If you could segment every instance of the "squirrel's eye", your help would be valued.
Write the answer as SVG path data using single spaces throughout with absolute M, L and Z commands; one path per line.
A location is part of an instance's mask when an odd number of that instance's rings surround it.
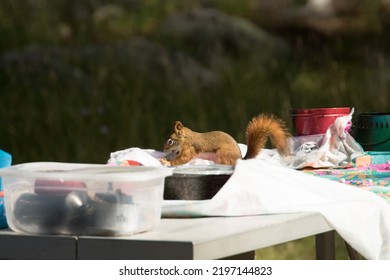
M 168 139 L 167 143 L 170 145 L 173 145 L 174 143 L 175 142 L 171 139 Z

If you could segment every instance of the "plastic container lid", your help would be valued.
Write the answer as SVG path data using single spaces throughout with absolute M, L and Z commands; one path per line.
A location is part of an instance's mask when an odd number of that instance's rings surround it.
M 68 180 L 73 181 L 78 180 L 83 181 L 87 180 L 102 181 L 128 181 L 129 179 L 133 181 L 146 181 L 168 176 L 172 174 L 172 170 L 166 167 L 126 166 L 111 166 L 100 164 L 87 164 L 69 163 L 47 162 L 34 162 L 15 165 L 7 168 L 0 169 L 0 175 L 5 176 L 23 178 L 44 178 L 48 180 Z
M 328 108 L 309 108 L 291 109 L 289 114 L 294 115 L 326 115 L 335 114 L 348 115 L 352 109 L 348 107 L 330 107 Z

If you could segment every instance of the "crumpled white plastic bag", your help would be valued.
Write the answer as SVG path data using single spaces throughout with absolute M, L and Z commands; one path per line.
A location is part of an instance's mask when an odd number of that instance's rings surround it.
M 151 149 L 147 149 L 147 150 L 136 147 L 132 147 L 134 148 L 130 148 L 110 153 L 110 157 L 107 162 L 108 165 L 123 165 L 124 162 L 131 160 L 139 163 L 145 166 L 161 166 L 159 158 L 166 154 Z
M 152 149 L 144 149 L 137 147 L 127 148 L 129 149 L 119 150 L 111 153 L 107 163 L 109 165 L 119 166 L 128 165 L 127 161 L 132 161 L 140 164 L 146 166 L 162 166 L 160 159 L 166 156 L 166 153 Z M 196 157 L 184 165 L 212 165 L 216 164 L 213 161 Z
M 283 164 L 284 164 L 295 169 L 301 169 L 307 167 L 319 168 L 328 167 L 341 167 L 348 166 L 354 158 L 364 154 L 364 150 L 348 132 L 348 127 L 350 126 L 354 109 L 352 109 L 350 114 L 346 116 L 338 117 L 332 125 L 327 129 L 326 133 L 322 135 L 300 136 L 291 138 L 290 142 L 292 153 L 291 155 L 283 160 Z

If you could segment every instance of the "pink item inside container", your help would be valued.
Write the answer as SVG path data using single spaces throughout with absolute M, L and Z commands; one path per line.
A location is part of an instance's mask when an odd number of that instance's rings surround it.
M 321 108 L 299 109 L 294 109 L 290 111 L 290 116 L 292 120 L 293 127 L 295 134 L 299 136 L 306 135 L 324 134 L 329 127 L 338 117 L 345 116 L 349 114 L 351 110 L 349 107 L 341 107 L 337 108 Z

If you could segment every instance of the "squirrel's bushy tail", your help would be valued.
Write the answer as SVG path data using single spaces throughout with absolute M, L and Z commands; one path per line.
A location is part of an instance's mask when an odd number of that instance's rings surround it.
M 246 130 L 246 138 L 248 149 L 244 159 L 248 159 L 256 157 L 259 154 L 260 150 L 264 148 L 267 142 L 267 139 L 270 138 L 272 145 L 276 148 L 280 155 L 285 156 L 290 155 L 290 150 L 288 142 L 288 138 L 291 136 L 288 130 L 284 121 L 274 116 L 275 115 L 260 114 L 252 119 L 249 123 Z

